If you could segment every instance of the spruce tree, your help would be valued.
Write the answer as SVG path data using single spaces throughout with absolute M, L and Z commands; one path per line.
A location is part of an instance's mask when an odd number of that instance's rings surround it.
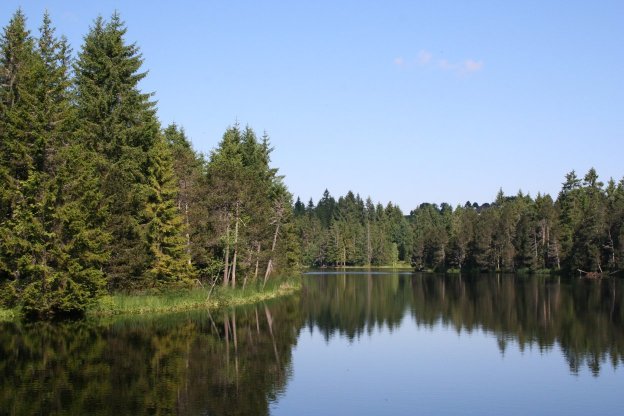
M 237 276 L 243 276 L 243 286 L 249 278 L 262 277 L 268 278 L 272 274 L 273 270 L 286 265 L 294 265 L 298 262 L 296 245 L 292 236 L 294 229 L 290 226 L 292 205 L 291 196 L 286 189 L 276 169 L 270 166 L 270 158 L 271 148 L 266 134 L 260 142 L 250 127 L 241 130 L 237 125 L 227 130 L 217 148 L 211 154 L 207 167 L 208 188 L 210 193 L 208 205 L 211 214 L 210 227 L 219 238 L 212 242 L 212 247 L 215 257 L 223 259 L 222 273 L 224 286 L 237 286 Z M 287 232 L 288 238 L 281 242 Z
M 0 227 L 2 234 L 3 270 L 11 279 L 10 292 L 28 315 L 47 316 L 80 312 L 102 292 L 103 282 L 100 270 L 102 258 L 100 244 L 107 238 L 98 231 L 98 195 L 91 192 L 88 183 L 98 173 L 81 169 L 92 161 L 84 152 L 76 148 L 73 139 L 74 114 L 69 89 L 69 49 L 65 40 L 56 38 L 49 16 L 45 14 L 38 42 L 28 36 L 10 36 L 25 33 L 23 15 L 18 11 L 6 31 L 6 50 L 3 73 L 14 74 L 13 93 L 4 89 L 3 94 L 7 104 L 2 131 L 10 132 L 3 141 L 12 152 L 12 157 L 24 153 L 20 166 L 14 163 L 9 169 L 13 196 L 11 203 L 6 205 L 10 212 Z
M 190 262 L 190 255 L 187 249 L 184 233 L 185 222 L 176 204 L 178 185 L 174 170 L 171 152 L 163 137 L 159 136 L 156 142 L 150 151 L 148 172 L 149 186 L 148 201 L 145 209 L 147 224 L 147 238 L 150 250 L 150 268 L 147 274 L 150 280 L 149 285 L 155 287 L 166 285 L 183 285 L 188 284 L 193 272 Z
M 208 251 L 210 230 L 206 229 L 206 220 L 209 216 L 205 202 L 207 191 L 205 172 L 205 162 L 203 157 L 195 152 L 183 129 L 172 123 L 162 132 L 173 156 L 173 166 L 178 183 L 178 189 L 176 203 L 184 221 L 185 251 L 194 266 L 203 270 L 211 263 L 212 257 Z
M 23 186 L 27 183 L 33 167 L 33 150 L 34 138 L 32 132 L 34 117 L 30 110 L 35 99 L 35 64 L 36 60 L 34 40 L 26 28 L 26 18 L 19 9 L 4 29 L 0 43 L 0 179 L 2 184 L 0 192 L 0 290 L 4 305 L 13 306 L 17 300 L 18 287 L 24 279 L 19 266 L 20 260 L 26 251 L 28 242 L 18 233 L 20 212 L 18 206 L 23 204 Z
M 146 210 L 150 193 L 149 164 L 149 153 L 159 134 L 159 125 L 155 115 L 155 103 L 150 99 L 152 94 L 141 93 L 138 85 L 147 73 L 140 72 L 142 60 L 138 47 L 125 41 L 126 28 L 116 12 L 107 24 L 100 16 L 95 22 L 85 39 L 75 67 L 77 98 L 80 126 L 80 139 L 90 150 L 102 155 L 106 160 L 102 174 L 101 189 L 107 199 L 108 219 L 106 229 L 113 236 L 108 247 L 110 258 L 105 268 L 110 288 L 142 288 L 146 271 L 152 269 L 152 253 L 147 235 Z
M 18 182 L 27 179 L 33 163 L 32 150 L 34 139 L 32 133 L 33 115 L 30 110 L 35 99 L 35 62 L 36 58 L 34 40 L 26 28 L 26 19 L 22 12 L 18 10 L 4 29 L 0 41 L 0 136 L 0 173 L 3 185 L 0 190 L 0 221 L 6 221 L 12 217 L 14 205 L 19 198 L 19 189 Z
M 2 133 L 2 170 L 4 182 L 2 200 L 3 217 L 0 226 L 0 248 L 1 266 L 6 279 L 3 285 L 5 303 L 15 303 L 25 287 L 33 282 L 41 280 L 45 281 L 50 271 L 46 264 L 45 253 L 48 241 L 44 223 L 47 212 L 47 202 L 39 192 L 46 178 L 42 169 L 45 156 L 45 139 L 42 135 L 40 119 L 41 107 L 37 101 L 38 77 L 42 65 L 35 49 L 35 41 L 27 30 L 25 17 L 19 9 L 5 28 L 2 39 L 2 58 L 1 67 L 2 79 L 0 129 Z

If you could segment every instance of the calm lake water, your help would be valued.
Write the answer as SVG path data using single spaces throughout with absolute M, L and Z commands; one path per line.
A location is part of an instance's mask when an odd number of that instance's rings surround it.
M 506 275 L 466 277 L 389 272 L 353 272 L 306 274 L 301 294 L 259 305 L 210 314 L 205 312 L 70 323 L 0 324 L 0 415 L 122 415 L 163 414 L 198 415 L 502 415 L 622 415 L 624 411 L 624 298 L 622 280 L 595 281 Z

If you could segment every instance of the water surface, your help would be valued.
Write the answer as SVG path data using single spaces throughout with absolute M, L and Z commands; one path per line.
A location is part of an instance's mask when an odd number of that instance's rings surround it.
M 298 295 L 259 305 L 214 313 L 200 312 L 72 323 L 0 324 L 0 415 L 57 414 L 306 415 L 520 414 L 619 415 L 624 404 L 624 319 L 622 283 L 615 279 L 596 281 L 504 275 L 467 277 L 381 271 L 317 274 L 305 276 L 303 290 Z

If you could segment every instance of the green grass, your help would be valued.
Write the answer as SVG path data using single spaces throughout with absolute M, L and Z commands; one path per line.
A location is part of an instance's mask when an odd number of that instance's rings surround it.
M 409 263 L 405 262 L 398 262 L 391 265 L 374 265 L 366 266 L 368 265 L 354 266 L 337 266 L 327 267 L 330 269 L 411 269 L 413 268 Z
M 249 286 L 244 289 L 240 288 L 233 289 L 229 288 L 215 287 L 209 297 L 209 288 L 199 288 L 182 291 L 166 292 L 155 294 L 116 294 L 103 297 L 96 305 L 87 311 L 87 316 L 109 316 L 113 315 L 161 313 L 200 309 L 217 309 L 223 307 L 251 304 L 293 293 L 300 289 L 300 279 L 289 279 L 287 280 L 277 280 L 269 282 L 264 290 L 258 285 Z
M 0 309 L 0 322 L 12 321 L 19 317 L 19 312 L 15 309 Z

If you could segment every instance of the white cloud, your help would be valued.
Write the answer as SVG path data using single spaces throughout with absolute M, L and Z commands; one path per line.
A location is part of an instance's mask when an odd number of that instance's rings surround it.
M 477 72 L 481 70 L 482 70 L 484 65 L 482 61 L 476 61 L 472 59 L 466 59 L 462 64 L 462 68 L 463 72 L 470 73 Z
M 432 59 L 432 54 L 429 52 L 425 50 L 421 50 L 418 55 L 417 59 L 417 63 L 422 66 L 426 65 L 430 63 Z
M 442 70 L 447 71 L 455 70 L 456 66 L 456 65 L 449 62 L 448 60 L 444 59 L 439 59 L 438 62 L 438 68 Z
M 395 58 L 393 62 L 396 66 L 403 67 L 410 67 L 414 65 L 421 67 L 432 67 L 442 71 L 451 72 L 460 75 L 475 73 L 481 71 L 484 67 L 484 61 L 470 58 L 460 62 L 454 62 L 442 57 L 434 57 L 432 53 L 422 48 L 414 60 L 406 60 L 402 57 Z

